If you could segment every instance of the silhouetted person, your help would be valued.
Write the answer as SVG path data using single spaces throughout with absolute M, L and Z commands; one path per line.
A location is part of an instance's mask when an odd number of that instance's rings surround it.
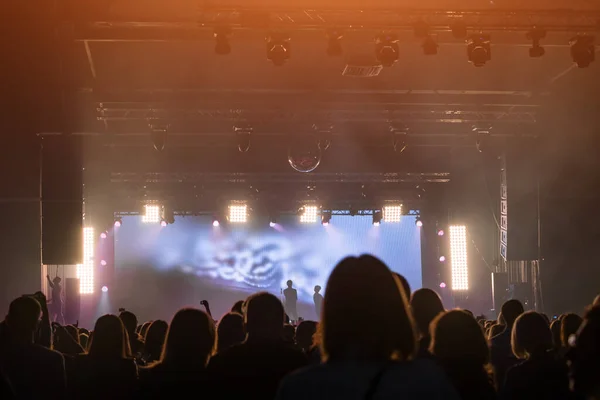
M 496 387 L 500 388 L 504 381 L 504 376 L 507 370 L 518 362 L 512 350 L 511 343 L 511 334 L 515 321 L 524 311 L 522 303 L 514 298 L 505 302 L 502 306 L 500 318 L 505 321 L 505 330 L 491 338 L 491 362 L 494 369 L 494 375 Z
M 561 322 L 561 343 L 563 348 L 567 349 L 569 345 L 568 341 L 571 336 L 576 334 L 580 327 L 583 322 L 583 320 L 578 314 L 570 313 L 565 315 Z M 564 351 L 562 354 L 564 355 Z
M 178 311 L 173 318 L 169 327 L 163 353 L 160 361 L 146 368 L 141 369 L 141 399 L 158 398 L 162 399 L 175 398 L 196 393 L 202 398 L 211 398 L 209 389 L 206 385 L 207 380 L 206 365 L 214 349 L 216 336 L 213 319 L 206 313 L 198 309 L 190 308 L 185 308 Z M 237 385 L 236 381 L 228 384 Z
M 63 399 L 66 395 L 66 379 L 64 359 L 61 354 L 44 347 L 34 344 L 34 337 L 42 315 L 40 303 L 32 297 L 24 296 L 14 300 L 10 305 L 8 314 L 5 321 L 3 336 L 3 340 L 0 344 L 0 366 L 18 399 Z
M 554 349 L 551 331 L 544 318 L 538 313 L 531 311 L 520 315 L 514 324 L 512 332 L 512 346 L 513 352 L 522 362 L 512 367 L 506 372 L 504 384 L 500 392 L 502 398 L 509 400 L 561 400 L 570 398 L 567 366 L 563 359 L 559 359 Z
M 243 310 L 244 306 L 244 300 L 239 300 L 233 305 L 230 311 L 233 312 L 237 313 L 243 316 L 244 312 Z
M 153 321 L 148 321 L 143 324 L 142 325 L 139 331 L 139 335 L 142 341 L 145 341 L 146 335 L 149 328 Z
M 249 297 L 246 304 L 245 322 L 247 337 L 243 343 L 231 347 L 215 355 L 209 362 L 208 369 L 213 381 L 218 388 L 220 398 L 229 399 L 243 398 L 254 399 L 272 399 L 282 378 L 289 373 L 307 365 L 307 359 L 301 351 L 288 345 L 283 341 L 284 309 L 279 299 L 271 294 L 262 292 Z
M 0 397 L 1 399 L 12 400 L 16 399 L 16 395 L 8 379 L 1 369 L 0 370 Z
M 124 325 L 128 335 L 131 352 L 134 357 L 138 357 L 143 350 L 144 344 L 140 338 L 136 331 L 137 325 L 137 317 L 132 312 L 128 311 L 123 311 L 118 315 Z
M 61 278 L 57 276 L 52 280 L 51 280 L 49 275 L 47 275 L 47 280 L 52 292 L 52 298 L 50 299 L 49 306 L 50 320 L 53 322 L 58 322 L 64 325 L 65 323 L 63 312 L 63 306 L 62 291 Z
M 296 343 L 299 348 L 307 355 L 313 344 L 313 337 L 317 330 L 317 323 L 314 321 L 303 321 L 296 327 Z
M 235 312 L 231 312 L 224 315 L 218 323 L 217 332 L 217 347 L 216 352 L 219 353 L 227 349 L 244 341 L 246 335 L 244 329 L 244 320 L 241 314 Z
M 322 289 L 321 286 L 317 285 L 314 288 L 314 290 L 313 301 L 315 306 L 315 310 L 318 320 L 319 318 L 320 320 L 322 307 L 323 297 L 320 293 L 321 289 Z
M 572 390 L 578 395 L 584 397 L 589 400 L 600 400 L 600 357 L 600 303 L 589 309 L 586 314 L 574 341 L 570 343 L 570 348 L 567 357 L 570 362 L 570 385 Z
M 425 288 L 414 291 L 410 299 L 410 304 L 415 322 L 417 327 L 419 344 L 418 348 L 417 357 L 430 357 L 429 349 L 431 340 L 430 331 L 430 324 L 436 316 L 445 311 L 439 295 L 435 291 Z
M 431 324 L 431 335 L 432 339 L 430 351 L 435 357 L 436 361 L 442 366 L 458 392 L 462 400 L 484 400 L 497 399 L 491 375 L 491 369 L 489 365 L 490 355 L 488 344 L 481 326 L 468 314 L 461 310 L 453 310 L 441 314 L 435 318 Z
M 554 347 L 556 351 L 561 351 L 562 347 L 561 332 L 561 321 L 557 319 L 550 324 L 551 333 L 552 333 Z
M 296 322 L 298 318 L 297 311 L 297 290 L 293 288 L 293 282 L 289 279 L 286 284 L 287 284 L 287 288 L 283 292 L 285 300 L 285 311 L 288 316 L 292 322 Z
M 90 399 L 107 399 L 112 398 L 129 399 L 137 393 L 138 383 L 138 370 L 131 354 L 126 330 L 120 318 L 114 315 L 104 315 L 96 321 L 88 354 L 79 355 L 74 359 L 68 372 L 69 390 L 73 399 L 79 399 L 83 398 Z
M 146 333 L 144 345 L 144 361 L 149 364 L 160 360 L 162 353 L 168 329 L 168 324 L 162 320 L 156 320 L 151 323 L 148 328 Z
M 322 331 L 322 354 L 324 363 L 310 367 L 289 375 L 284 379 L 278 393 L 277 400 L 332 399 L 357 400 L 370 399 L 458 399 L 455 391 L 441 369 L 431 360 L 421 359 L 413 361 L 417 349 L 415 329 L 404 292 L 400 282 L 382 262 L 375 257 L 365 255 L 358 257 L 346 257 L 332 271 L 327 284 L 320 327 Z
M 410 300 L 412 291 L 407 279 L 402 275 L 398 273 L 394 272 L 393 273 L 393 274 L 399 281 L 403 290 L 403 292 L 408 302 Z

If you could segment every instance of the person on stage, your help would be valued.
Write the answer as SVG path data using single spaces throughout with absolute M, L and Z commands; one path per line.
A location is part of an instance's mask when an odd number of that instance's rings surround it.
M 64 325 L 65 322 L 62 309 L 63 307 L 61 278 L 57 276 L 52 280 L 51 280 L 49 275 L 47 275 L 48 284 L 52 290 L 52 296 L 50 305 L 49 309 L 50 319 L 51 322 L 57 322 Z
M 292 280 L 287 280 L 287 288 L 283 292 L 285 299 L 285 310 L 287 314 L 292 322 L 296 322 L 298 320 L 297 309 L 297 290 L 293 288 L 293 284 Z
M 321 286 L 317 285 L 314 288 L 314 292 L 313 299 L 315 307 L 315 311 L 318 319 L 320 320 L 323 297 L 320 293 L 321 289 Z

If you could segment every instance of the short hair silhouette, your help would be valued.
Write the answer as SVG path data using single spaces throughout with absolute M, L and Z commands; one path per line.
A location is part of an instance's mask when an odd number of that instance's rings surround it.
M 286 284 L 290 289 L 293 285 L 293 284 L 292 280 L 288 280 L 286 283 Z
M 17 298 L 10 303 L 9 310 L 7 317 L 7 325 L 13 334 L 22 335 L 29 335 L 35 332 L 39 324 L 40 318 L 42 313 L 40 303 L 34 298 L 30 296 L 24 296 Z
M 515 299 L 512 299 L 507 301 L 502 305 L 501 312 L 503 318 L 505 322 L 508 327 L 512 327 L 516 320 L 524 311 L 523 305 L 520 301 Z
M 309 351 L 313 343 L 313 337 L 317 330 L 317 323 L 314 321 L 310 321 L 306 320 L 301 322 L 296 329 L 296 342 L 298 346 L 305 352 Z
M 513 354 L 518 358 L 523 359 L 527 358 L 533 354 L 539 352 L 544 352 L 553 348 L 553 344 L 552 335 L 549 327 L 546 323 L 544 318 L 538 313 L 533 311 L 529 311 L 519 316 L 516 320 L 512 329 L 511 336 L 511 343 Z
M 382 261 L 370 255 L 363 255 L 359 257 L 347 257 L 340 261 L 331 273 L 326 287 L 321 326 L 322 330 L 322 353 L 325 360 L 352 359 L 382 361 L 393 359 L 412 359 L 416 350 L 416 337 L 414 324 L 401 285 Z M 360 322 L 355 321 L 357 316 L 361 318 Z
M 89 349 L 88 353 L 91 357 L 111 359 L 121 359 L 128 358 L 131 353 L 127 332 L 120 318 L 115 315 L 107 314 L 97 319 L 94 329 L 93 335 L 90 339 Z
M 166 321 L 162 320 L 156 320 L 149 324 L 145 337 L 144 349 L 148 356 L 151 361 L 155 361 L 159 360 L 162 354 L 167 333 L 168 329 L 168 325 Z
M 568 347 L 568 343 L 569 337 L 577 332 L 584 320 L 578 315 L 573 313 L 567 313 L 561 322 L 560 335 L 561 339 L 561 343 L 563 347 Z
M 444 308 L 441 300 L 438 294 L 433 290 L 426 288 L 415 290 L 410 299 L 410 303 L 414 319 L 421 334 L 425 336 L 429 334 L 429 327 L 434 318 L 444 311 Z
M 317 285 L 314 288 L 314 292 L 317 293 L 319 293 L 321 290 L 322 289 L 321 286 Z
M 216 349 L 217 353 L 222 351 L 232 346 L 240 343 L 245 339 L 244 320 L 242 314 L 231 312 L 224 315 L 220 320 L 217 327 L 217 345 Z
M 243 315 L 244 313 L 244 300 L 239 300 L 233 305 L 230 311 L 233 312 Z
M 119 317 L 123 323 L 125 327 L 125 328 L 130 335 L 137 332 L 136 331 L 138 321 L 136 315 L 129 311 L 122 311 L 119 315 Z
M 248 297 L 247 302 L 245 320 L 246 331 L 249 336 L 255 335 L 281 338 L 283 330 L 285 313 L 281 301 L 275 296 L 266 292 L 260 292 Z
M 432 341 L 430 345 L 430 352 L 440 359 L 453 361 L 464 360 L 484 366 L 488 364 L 490 360 L 490 350 L 482 328 L 478 322 L 469 314 L 462 310 L 451 310 L 438 315 L 431 324 L 431 330 Z
M 161 362 L 168 365 L 205 366 L 214 349 L 216 337 L 214 323 L 212 319 L 204 312 L 198 309 L 192 308 L 183 308 L 177 312 L 173 318 L 169 327 L 163 352 Z
M 394 272 L 393 271 L 393 275 L 399 280 L 402 287 L 404 291 L 404 295 L 405 295 L 407 300 L 409 300 L 411 296 L 411 288 L 409 283 L 407 279 L 402 275 L 398 273 Z

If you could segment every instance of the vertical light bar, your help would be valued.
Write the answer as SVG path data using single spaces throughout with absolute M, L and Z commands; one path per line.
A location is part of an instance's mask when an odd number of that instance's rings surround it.
M 300 216 L 300 222 L 303 223 L 313 223 L 317 222 L 318 218 L 318 207 L 313 205 L 307 205 L 303 207 L 303 211 L 301 215 Z
M 461 291 L 468 290 L 469 286 L 468 277 L 467 248 L 466 226 L 458 225 L 449 226 L 449 238 L 450 242 L 451 264 L 452 290 Z
M 146 204 L 145 207 L 145 212 L 143 216 L 142 217 L 142 222 L 145 223 L 159 223 L 161 220 L 161 208 L 159 205 L 151 204 Z
M 246 223 L 248 215 L 247 214 L 247 205 L 243 204 L 233 204 L 229 206 L 229 222 L 234 223 Z
M 383 211 L 383 220 L 386 222 L 400 222 L 402 217 L 402 205 L 387 205 L 389 206 L 384 206 Z
M 77 278 L 79 279 L 80 285 L 79 290 L 81 294 L 92 294 L 94 291 L 94 263 L 95 241 L 94 227 L 83 227 L 83 257 L 84 255 L 83 263 L 77 266 Z

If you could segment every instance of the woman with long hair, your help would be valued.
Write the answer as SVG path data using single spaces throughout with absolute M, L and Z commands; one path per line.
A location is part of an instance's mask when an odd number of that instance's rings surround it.
M 229 312 L 220 319 L 217 329 L 217 342 L 216 353 L 221 352 L 231 347 L 244 341 L 245 337 L 244 324 L 244 320 L 242 315 L 236 312 Z
M 148 365 L 159 360 L 162 354 L 167 332 L 168 328 L 168 323 L 160 319 L 155 321 L 151 322 L 146 332 L 144 346 L 144 360 Z
M 192 393 L 197 390 L 199 385 L 203 385 L 207 382 L 206 375 L 206 366 L 215 346 L 215 329 L 213 321 L 206 313 L 198 309 L 190 308 L 185 308 L 178 311 L 173 318 L 168 330 L 162 355 L 159 361 L 151 366 L 142 370 L 141 374 L 142 398 L 168 398 L 175 393 Z
M 310 367 L 287 376 L 283 381 L 276 399 L 281 400 L 306 399 L 369 399 L 375 396 L 379 398 L 424 399 L 458 399 L 456 393 L 442 372 L 433 361 L 425 359 L 414 360 L 417 349 L 415 327 L 401 283 L 381 260 L 369 255 L 357 257 L 348 257 L 342 260 L 331 273 L 326 288 L 321 320 L 322 338 L 321 345 L 323 364 Z
M 88 353 L 76 357 L 72 364 L 72 370 L 68 372 L 71 395 L 75 398 L 102 399 L 111 398 L 126 398 L 135 395 L 137 390 L 138 370 L 131 354 L 126 330 L 120 319 L 114 315 L 104 315 L 96 321 L 93 338 L 91 340 Z
M 490 371 L 490 350 L 482 327 L 472 316 L 461 310 L 452 310 L 441 314 L 431 322 L 431 339 L 430 352 L 442 367 L 463 400 L 488 400 L 495 399 L 496 395 Z

